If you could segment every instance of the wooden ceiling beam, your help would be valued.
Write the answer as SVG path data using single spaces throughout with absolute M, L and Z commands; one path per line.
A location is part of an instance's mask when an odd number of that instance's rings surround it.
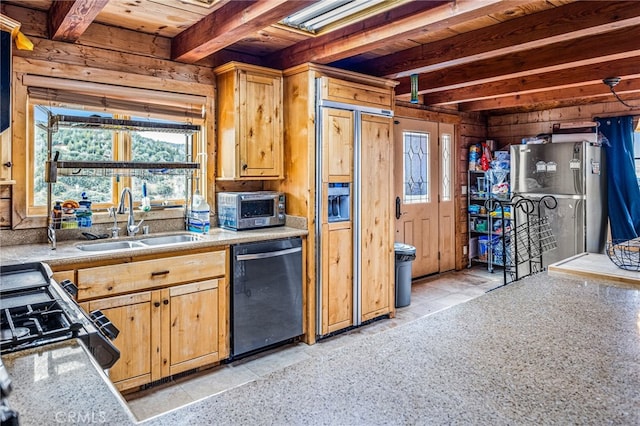
M 358 71 L 388 78 L 400 78 L 411 74 L 428 72 L 447 67 L 495 57 L 524 50 L 541 47 L 547 44 L 564 41 L 640 24 L 640 2 L 620 1 L 622 2 L 578 2 L 528 15 L 438 41 L 433 42 L 405 50 L 358 64 Z
M 308 62 L 314 62 L 322 64 L 330 63 L 349 57 L 369 52 L 385 45 L 400 37 L 405 40 L 416 37 L 425 32 L 443 30 L 476 18 L 480 18 L 495 13 L 504 12 L 505 8 L 513 8 L 532 3 L 532 0 L 512 0 L 506 4 L 499 0 L 459 0 L 454 3 L 449 2 L 435 6 L 429 2 L 411 2 L 405 7 L 421 7 L 418 11 L 402 16 L 397 16 L 397 12 L 403 9 L 398 7 L 394 16 L 393 10 L 373 17 L 361 23 L 352 25 L 346 28 L 341 32 L 335 32 L 305 41 L 283 50 L 278 55 L 278 63 L 280 68 L 286 68 Z
M 446 90 L 430 93 L 424 96 L 424 104 L 429 105 L 442 105 L 480 100 L 503 96 L 514 96 L 546 90 L 550 88 L 558 89 L 575 87 L 580 85 L 596 83 L 606 77 L 615 76 L 623 78 L 636 76 L 638 72 L 638 64 L 640 60 L 640 56 L 581 66 L 556 71 L 539 73 L 521 77 L 462 87 L 457 89 Z
M 514 78 L 524 78 L 529 75 L 557 71 L 569 68 L 631 57 L 637 57 L 640 53 L 640 45 L 636 42 L 640 36 L 640 25 L 587 37 L 551 44 L 537 49 L 533 49 L 453 67 L 419 75 L 419 93 L 423 94 L 446 89 L 456 89 L 461 87 L 494 82 L 500 80 Z M 410 93 L 410 86 L 409 77 L 400 78 L 400 83 L 395 90 L 398 96 Z
M 198 22 L 177 35 L 172 42 L 172 60 L 193 63 L 251 35 L 256 32 L 286 17 L 314 2 L 309 0 L 259 0 L 257 1 L 233 1 L 226 4 L 215 12 L 208 15 Z
M 584 102 L 594 98 L 605 99 L 611 96 L 611 100 L 615 100 L 612 95 L 608 86 L 598 80 L 597 82 L 589 84 L 579 84 L 574 87 L 554 88 L 550 90 L 538 91 L 530 93 L 520 93 L 516 95 L 510 95 L 475 101 L 459 103 L 459 111 L 478 111 L 520 107 L 536 104 L 547 104 L 551 102 L 566 102 L 574 100 L 579 100 L 579 102 Z M 615 87 L 616 93 L 622 97 L 628 96 L 626 94 L 640 92 L 640 74 L 633 79 L 628 76 Z
M 57 41 L 74 42 L 78 40 L 108 2 L 108 0 L 77 0 L 75 1 L 56 1 L 52 2 L 48 15 L 48 24 L 49 38 Z

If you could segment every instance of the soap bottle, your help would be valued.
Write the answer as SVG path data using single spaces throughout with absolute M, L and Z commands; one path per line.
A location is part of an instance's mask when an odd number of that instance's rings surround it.
M 78 220 L 78 227 L 92 227 L 92 215 L 91 206 L 92 202 L 90 201 L 86 192 L 82 192 L 81 195 L 82 199 L 77 203 L 81 206 L 76 212 L 76 216 Z

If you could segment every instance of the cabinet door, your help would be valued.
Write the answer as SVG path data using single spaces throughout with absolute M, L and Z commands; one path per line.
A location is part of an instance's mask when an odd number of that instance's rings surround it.
M 323 182 L 347 182 L 352 183 L 353 169 L 354 127 L 354 112 L 344 110 L 328 108 L 323 108 L 322 126 L 323 124 L 322 139 L 323 165 Z
M 323 108 L 322 115 L 322 150 L 323 154 L 322 169 L 322 191 L 324 203 L 322 213 L 322 271 L 322 325 L 321 334 L 327 334 L 353 325 L 354 294 L 353 289 L 353 220 L 328 223 L 328 191 L 330 182 L 348 183 L 353 190 L 353 180 L 355 112 L 329 108 Z M 352 205 L 348 210 L 353 211 Z
M 322 329 L 321 334 L 325 334 L 351 326 L 353 322 L 353 307 L 354 303 L 353 290 L 353 236 L 350 222 L 340 222 L 340 223 L 323 225 L 323 251 L 322 298 L 323 302 L 322 311 Z
M 164 377 L 218 361 L 219 344 L 218 340 L 219 332 L 218 310 L 219 296 L 219 279 L 212 279 L 162 290 L 162 322 L 163 326 L 162 351 L 162 376 Z
M 159 299 L 160 293 L 156 292 L 143 292 L 130 295 L 113 297 L 88 302 L 89 311 L 100 309 L 120 331 L 119 335 L 113 342 L 120 352 L 120 358 L 109 371 L 109 376 L 111 380 L 119 390 L 130 389 L 150 382 L 159 379 L 159 369 L 153 367 L 159 365 L 159 326 L 160 303 Z
M 361 141 L 361 233 L 360 237 L 361 257 L 361 320 L 365 321 L 391 311 L 394 304 L 394 247 L 392 226 L 394 222 L 392 215 L 393 191 L 392 167 L 393 161 L 392 138 L 392 118 L 362 114 L 361 127 L 362 134 Z
M 273 76 L 240 71 L 239 82 L 239 92 L 240 114 L 238 118 L 240 122 L 239 129 L 240 173 L 241 177 L 277 177 L 282 175 L 282 78 L 278 76 Z

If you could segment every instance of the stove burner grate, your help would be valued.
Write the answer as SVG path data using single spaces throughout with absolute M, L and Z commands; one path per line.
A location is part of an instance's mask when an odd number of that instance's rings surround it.
M 3 352 L 25 347 L 29 347 L 32 343 L 43 341 L 52 342 L 74 336 L 81 327 L 81 324 L 71 323 L 55 299 L 44 303 L 1 309 L 0 314 L 0 328 L 2 332 L 1 346 Z

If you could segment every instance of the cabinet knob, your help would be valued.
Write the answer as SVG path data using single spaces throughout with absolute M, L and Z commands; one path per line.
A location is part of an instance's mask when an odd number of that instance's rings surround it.
M 166 300 L 162 300 L 164 301 L 162 302 L 164 305 L 168 305 L 169 304 L 169 300 L 168 299 L 164 299 Z
M 156 307 L 160 307 L 160 302 L 156 301 L 155 303 L 154 301 L 154 306 Z
M 244 163 L 242 165 L 242 169 L 245 170 L 247 170 L 248 166 L 248 164 Z

